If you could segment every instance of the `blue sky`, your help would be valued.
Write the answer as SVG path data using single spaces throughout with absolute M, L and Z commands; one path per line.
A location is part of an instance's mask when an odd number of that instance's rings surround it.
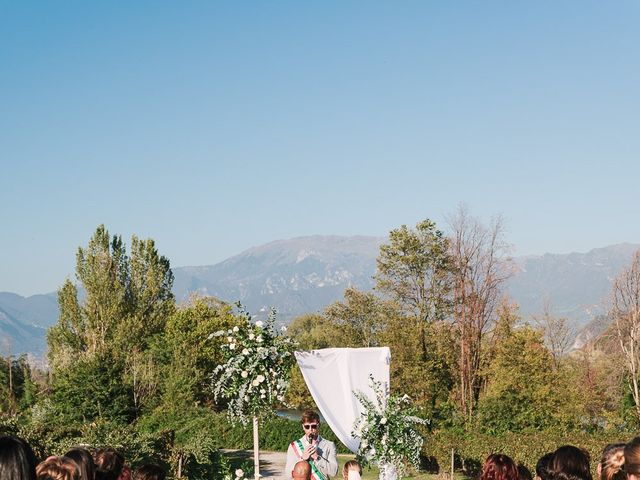
M 312 234 L 383 235 L 395 227 L 431 217 L 444 227 L 444 217 L 463 202 L 481 219 L 503 214 L 516 254 L 580 251 L 621 242 L 640 242 L 639 175 L 640 3 L 633 1 L 599 2 L 370 2 L 20 2 L 0 3 L 0 290 L 29 294 L 55 290 L 73 271 L 76 248 L 86 243 L 97 225 L 104 222 L 112 233 L 152 237 L 174 266 L 212 264 L 252 246 L 278 239 Z

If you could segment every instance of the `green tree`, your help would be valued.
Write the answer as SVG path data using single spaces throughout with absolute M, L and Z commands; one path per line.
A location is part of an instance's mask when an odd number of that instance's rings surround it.
M 210 372 L 223 361 L 220 347 L 223 337 L 210 337 L 211 333 L 232 328 L 240 323 L 238 316 L 234 314 L 231 306 L 211 297 L 193 297 L 189 302 L 170 316 L 166 324 L 164 334 L 153 347 L 158 363 L 162 363 L 162 405 L 185 406 L 203 404 L 209 404 L 213 401 L 210 389 Z
M 479 402 L 479 422 L 485 430 L 492 432 L 517 431 L 546 428 L 559 424 L 562 400 L 561 393 L 557 388 L 557 377 L 554 367 L 553 357 L 545 345 L 543 333 L 528 326 L 520 327 L 514 326 L 518 315 L 503 306 L 493 339 L 494 345 L 494 356 L 487 368 L 487 387 Z
M 451 309 L 451 300 L 450 295 L 452 287 L 451 266 L 451 258 L 448 251 L 449 243 L 442 231 L 438 230 L 435 223 L 427 219 L 417 224 L 415 230 L 403 226 L 389 233 L 389 243 L 381 246 L 377 262 L 376 289 L 396 302 L 405 314 L 415 319 L 422 343 L 422 357 L 426 360 L 427 352 L 426 331 L 429 323 L 447 318 Z
M 372 347 L 378 345 L 378 335 L 385 327 L 386 322 L 393 312 L 393 307 L 379 298 L 371 292 L 363 292 L 349 286 L 344 293 L 344 300 L 333 303 L 326 308 L 324 314 L 327 322 L 342 328 L 343 346 L 358 347 Z
M 150 340 L 162 333 L 167 318 L 176 306 L 171 290 L 173 277 L 168 260 L 159 254 L 152 240 L 141 240 L 133 236 L 130 258 L 120 235 L 111 237 L 104 226 L 100 225 L 85 248 L 79 247 L 76 258 L 76 276 L 84 294 L 80 302 L 78 288 L 67 279 L 58 293 L 60 312 L 58 322 L 48 331 L 49 361 L 52 369 L 54 397 L 57 401 L 76 396 L 83 388 L 72 383 L 81 380 L 79 375 L 86 374 L 85 383 L 106 382 L 95 386 L 96 391 L 87 393 L 99 399 L 112 393 L 121 397 L 116 408 L 90 408 L 85 402 L 67 402 L 63 410 L 70 406 L 78 407 L 77 417 L 87 418 L 108 411 L 120 417 L 128 417 L 131 411 L 140 411 L 142 401 L 154 392 L 154 366 L 147 352 Z M 113 389 L 111 384 L 115 381 L 123 385 L 123 389 Z M 130 405 L 122 406 L 123 398 L 129 398 Z M 91 375 L 90 368 L 96 368 L 95 375 Z

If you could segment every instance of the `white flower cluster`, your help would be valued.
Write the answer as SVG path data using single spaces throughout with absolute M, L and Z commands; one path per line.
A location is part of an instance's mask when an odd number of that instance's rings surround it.
M 376 402 L 372 401 L 360 392 L 353 392 L 364 408 L 362 414 L 354 423 L 352 436 L 361 438 L 359 450 L 357 456 L 359 461 L 363 464 L 389 464 L 395 467 L 400 478 L 406 474 L 408 466 L 412 466 L 417 469 L 419 465 L 419 457 L 423 442 L 423 438 L 416 429 L 417 425 L 423 425 L 429 422 L 416 416 L 414 410 L 410 405 L 408 396 L 389 396 L 386 390 L 370 376 L 371 386 L 376 395 Z
M 266 322 L 259 321 L 252 323 L 249 315 L 242 310 L 242 324 L 226 331 L 216 332 L 209 337 L 227 337 L 222 347 L 225 362 L 214 369 L 211 376 L 213 390 L 216 400 L 225 400 L 228 405 L 228 414 L 231 420 L 247 423 L 250 417 L 272 414 L 275 402 L 283 403 L 285 394 L 289 384 L 290 369 L 294 361 L 293 357 L 294 343 L 289 337 L 278 335 L 275 329 L 275 311 L 271 312 Z

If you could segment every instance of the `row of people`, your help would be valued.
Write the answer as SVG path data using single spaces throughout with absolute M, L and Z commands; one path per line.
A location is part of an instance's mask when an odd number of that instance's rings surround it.
M 586 451 L 571 445 L 565 445 L 552 452 L 547 453 L 537 461 L 535 476 L 536 480 L 593 480 L 590 468 L 590 460 L 589 455 Z M 640 436 L 627 443 L 610 444 L 605 447 L 597 467 L 598 480 L 640 480 Z M 492 454 L 485 460 L 479 480 L 531 480 L 531 475 L 525 468 L 517 466 L 513 459 L 506 455 L 500 454 Z
M 125 463 L 124 457 L 113 449 L 108 448 L 96 450 L 92 455 L 86 448 L 74 448 L 62 456 L 51 456 L 39 463 L 30 445 L 24 440 L 15 436 L 1 436 L 0 441 L 0 480 L 165 480 L 166 474 L 160 466 L 152 464 L 145 464 L 132 471 Z

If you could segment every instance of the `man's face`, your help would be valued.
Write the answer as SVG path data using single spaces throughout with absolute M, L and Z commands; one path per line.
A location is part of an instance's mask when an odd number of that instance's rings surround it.
M 317 437 L 320 424 L 320 422 L 316 420 L 311 420 L 303 422 L 302 426 L 304 431 L 305 436 L 309 436 L 310 434 L 314 437 Z

